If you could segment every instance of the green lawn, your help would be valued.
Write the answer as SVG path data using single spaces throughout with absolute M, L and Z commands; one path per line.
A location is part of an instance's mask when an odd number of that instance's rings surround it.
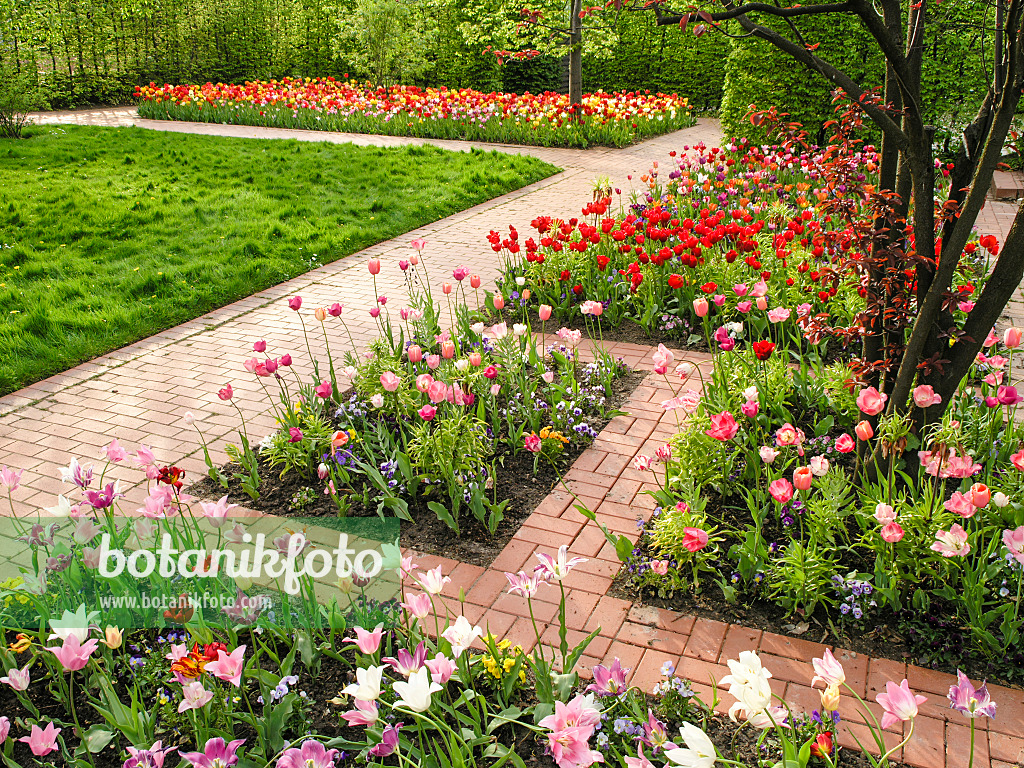
M 453 154 L 429 146 L 383 149 L 291 141 L 235 139 L 166 133 L 133 128 L 115 129 L 53 126 L 33 128 L 27 140 L 0 140 L 0 395 L 389 238 L 546 177 L 557 169 L 533 158 L 478 152 Z

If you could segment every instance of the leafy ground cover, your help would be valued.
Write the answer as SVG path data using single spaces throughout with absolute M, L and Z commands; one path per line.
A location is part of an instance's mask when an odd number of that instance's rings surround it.
M 138 88 L 140 116 L 151 118 L 252 125 L 551 146 L 584 147 L 595 145 L 621 146 L 693 125 L 687 100 L 676 95 L 645 92 L 585 93 L 577 121 L 567 95 L 547 91 L 538 94 L 484 93 L 468 89 L 456 90 L 399 86 L 377 88 L 328 78 L 313 80 L 256 81 L 238 85 L 151 85 Z
M 278 283 L 429 222 L 544 178 L 555 168 L 535 159 L 476 152 L 451 154 L 429 146 L 386 149 L 278 141 L 251 141 L 155 132 L 67 127 L 34 129 L 27 140 L 0 140 L 0 393 L 4 393 Z

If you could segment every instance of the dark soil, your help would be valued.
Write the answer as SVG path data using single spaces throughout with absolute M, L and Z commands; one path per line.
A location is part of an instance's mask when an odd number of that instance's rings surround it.
M 459 520 L 461 531 L 459 537 L 427 507 L 427 498 L 408 499 L 412 522 L 402 521 L 400 542 L 402 546 L 422 553 L 438 555 L 485 567 L 489 566 L 537 506 L 559 483 L 559 478 L 585 450 L 586 446 L 572 442 L 557 460 L 558 474 L 547 460 L 540 459 L 534 472 L 534 455 L 524 451 L 515 454 L 506 446 L 500 446 L 497 458 L 495 484 L 497 501 L 510 500 L 494 536 L 465 509 Z M 228 489 L 229 501 L 246 507 L 286 517 L 336 517 L 338 508 L 322 491 L 322 484 L 316 480 L 303 479 L 294 473 L 287 474 L 284 478 L 261 462 L 259 497 L 255 502 L 241 489 L 241 481 L 231 478 Z M 606 403 L 609 410 L 621 407 L 647 374 L 632 371 L 614 380 L 613 393 Z M 199 498 L 215 498 L 224 494 L 222 487 L 207 476 L 185 490 Z M 362 517 L 376 516 L 376 506 L 365 507 L 359 496 L 353 495 L 349 516 Z M 305 488 L 312 488 L 314 501 L 298 509 L 292 503 L 295 494 Z M 588 423 L 599 433 L 609 419 L 593 419 Z M 226 465 L 221 469 L 230 477 L 233 473 L 232 465 Z

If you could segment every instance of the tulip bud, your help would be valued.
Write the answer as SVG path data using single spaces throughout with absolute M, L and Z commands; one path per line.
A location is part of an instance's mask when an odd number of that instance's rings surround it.
M 472 288 L 476 289 L 480 287 L 482 283 L 480 276 L 475 274 L 470 276 L 470 284 Z
M 755 304 L 758 309 L 763 311 L 767 309 L 768 303 L 766 297 L 761 296 L 757 298 Z
M 970 496 L 972 504 L 977 508 L 983 508 L 988 505 L 991 497 L 991 492 L 987 485 L 980 483 L 976 483 L 970 487 Z
M 493 302 L 495 309 L 500 311 L 504 308 L 505 304 L 505 300 L 502 294 L 496 293 L 493 297 Z
M 314 310 L 314 316 L 316 320 L 320 322 L 324 322 L 327 316 L 327 311 L 324 307 L 319 307 Z
M 709 311 L 709 306 L 708 301 L 702 297 L 694 300 L 692 305 L 697 316 L 701 318 L 706 317 Z
M 370 258 L 367 263 L 369 273 L 374 276 L 378 274 L 381 270 L 381 264 L 380 259 L 376 258 Z
M 455 352 L 455 346 L 454 342 L 450 341 L 444 341 L 441 345 L 442 358 L 447 359 L 453 359 Z
M 123 641 L 123 636 L 121 630 L 114 626 L 107 626 L 105 630 L 103 643 L 112 650 L 115 650 L 121 646 Z
M 478 367 L 482 364 L 482 355 L 478 352 L 472 352 L 468 357 L 469 362 L 471 366 Z
M 840 691 L 837 685 L 829 685 L 825 690 L 821 692 L 821 703 L 823 709 L 830 712 L 834 712 L 838 710 L 840 702 Z
M 522 298 L 524 302 L 529 300 L 531 295 L 530 289 L 526 289 L 522 291 Z
M 1021 329 L 1014 327 L 1010 327 L 1005 330 L 1003 338 L 1003 342 L 1005 346 L 1012 349 L 1017 347 L 1021 344 L 1023 331 Z
M 1001 492 L 997 492 L 992 496 L 992 500 L 996 507 L 1001 508 L 1006 507 L 1009 503 L 1009 499 L 1007 495 Z
M 810 489 L 813 479 L 813 473 L 810 467 L 804 466 L 795 470 L 793 480 L 794 487 L 798 490 L 802 491 L 806 491 Z
M 874 434 L 872 425 L 867 420 L 861 421 L 855 426 L 855 432 L 858 438 L 863 441 L 870 440 Z
M 451 294 L 453 287 L 450 283 L 446 282 L 442 285 L 442 292 L 447 295 Z
M 321 462 L 318 466 L 318 478 L 321 480 L 326 480 L 330 473 L 329 468 L 326 464 Z

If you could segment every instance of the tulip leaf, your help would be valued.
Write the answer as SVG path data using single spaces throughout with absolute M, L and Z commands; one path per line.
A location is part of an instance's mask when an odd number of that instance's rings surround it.
M 106 747 L 112 740 L 116 733 L 97 724 L 86 730 L 83 739 L 83 743 L 91 753 L 96 754 Z

